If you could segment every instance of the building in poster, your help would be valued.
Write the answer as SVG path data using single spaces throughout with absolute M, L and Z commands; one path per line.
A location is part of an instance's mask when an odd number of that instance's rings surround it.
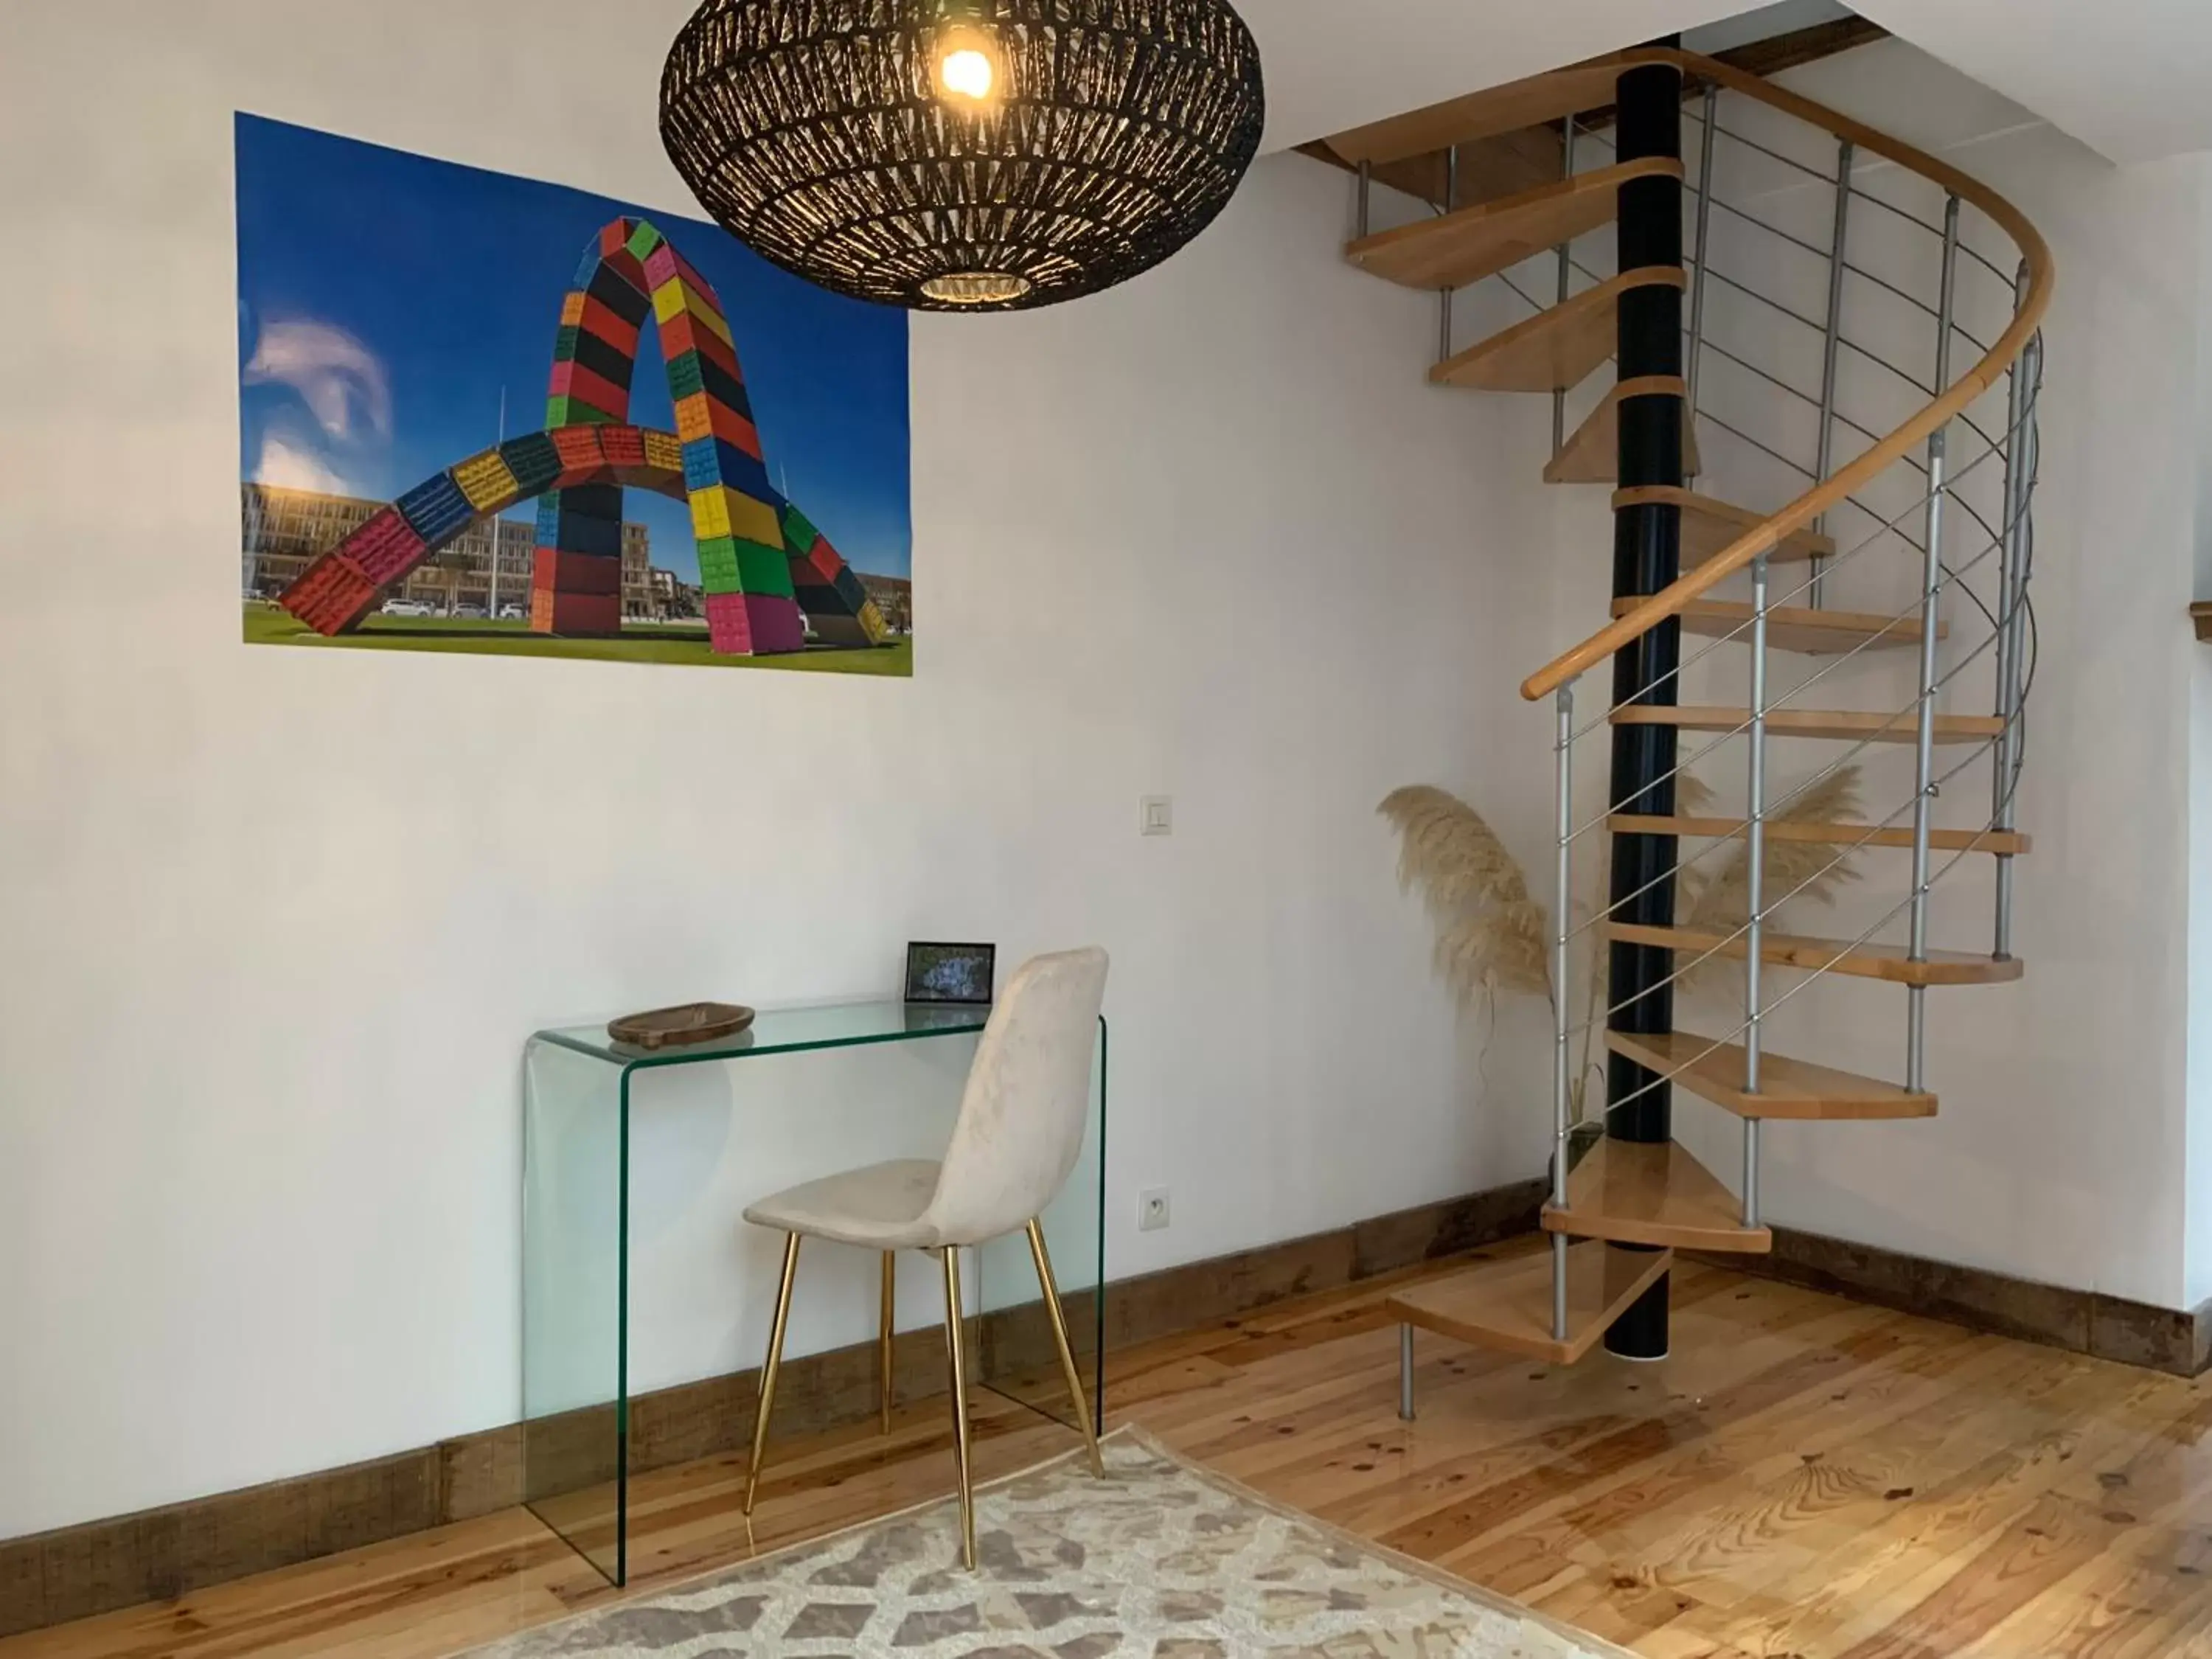
M 863 574 L 860 580 L 890 631 L 897 635 L 910 635 L 913 630 L 912 600 L 912 582 L 907 579 Z
M 303 575 L 317 556 L 343 542 L 391 503 L 250 483 L 241 485 L 242 591 L 249 598 L 272 603 Z M 424 562 L 385 592 L 385 602 L 429 606 L 431 614 L 520 620 L 528 615 L 535 545 L 534 526 L 506 519 L 481 521 L 459 535 L 435 559 Z M 644 524 L 629 520 L 622 525 L 623 611 L 624 622 L 704 621 L 703 598 L 696 586 L 651 563 L 650 532 Z M 494 528 L 501 548 L 497 570 L 490 568 Z

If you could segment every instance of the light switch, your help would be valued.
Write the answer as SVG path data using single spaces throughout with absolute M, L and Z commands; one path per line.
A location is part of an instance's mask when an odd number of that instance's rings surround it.
M 1172 797 L 1161 795 L 1142 797 L 1140 804 L 1140 834 L 1146 836 L 1168 836 L 1172 834 Z

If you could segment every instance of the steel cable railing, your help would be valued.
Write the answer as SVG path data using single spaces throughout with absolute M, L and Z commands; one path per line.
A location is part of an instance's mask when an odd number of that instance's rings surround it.
M 1656 595 L 1624 603 L 1625 614 L 1526 684 L 1523 694 L 1555 700 L 1555 888 L 1551 946 L 1554 1011 L 1554 1208 L 1568 1211 L 1569 1103 L 1586 1078 L 1595 1036 L 1717 958 L 1743 962 L 1744 1004 L 1723 1036 L 1671 1047 L 1666 1068 L 1644 1066 L 1607 1109 L 1614 1112 L 1732 1052 L 1745 1097 L 1761 1093 L 1764 1025 L 1808 985 L 1839 970 L 1903 978 L 1908 988 L 1905 1091 L 1924 1093 L 1925 988 L 1938 975 L 1929 941 L 1930 894 L 1968 860 L 1995 854 L 1999 878 L 1993 959 L 2008 959 L 2013 830 L 2027 746 L 2026 709 L 2040 646 L 2031 595 L 2042 362 L 2034 325 L 2048 300 L 2048 257 L 2039 238 L 2008 204 L 1942 162 L 1716 64 L 1678 53 L 1686 71 L 1708 79 L 1696 204 L 1686 372 L 1690 415 L 1810 481 L 1805 493 Z M 1748 647 L 1750 692 L 1725 729 L 1579 822 L 1573 809 L 1576 744 L 1661 698 L 1672 704 L 1686 676 L 1724 648 Z M 1577 908 L 1571 896 L 1575 845 L 1595 829 L 1674 836 L 1670 824 L 1711 822 L 1674 811 L 1680 779 L 1738 738 L 1746 740 L 1746 803 L 1741 818 L 1722 817 L 1696 852 L 1674 857 L 1601 905 Z M 1905 548 L 1916 577 L 1911 600 L 1832 625 L 1844 648 L 1778 693 L 1767 684 L 1771 652 L 1809 642 L 1773 636 L 1775 614 L 1802 600 L 1818 612 L 1837 574 L 1875 566 L 1876 546 Z M 1739 572 L 1749 573 L 1753 595 L 1742 617 L 1708 615 L 1714 637 L 1584 723 L 1575 719 L 1580 675 Z M 1911 793 L 1790 840 L 1826 843 L 1778 886 L 1768 879 L 1769 830 L 1875 744 L 1905 738 L 1913 755 Z M 1778 915 L 1877 846 L 1911 848 L 1907 890 L 1847 939 L 1772 941 Z M 1826 247 L 1717 194 L 1711 157 L 1717 138 L 1771 158 L 1834 194 L 1834 236 Z M 1829 264 L 1827 319 L 1820 320 L 1737 267 L 1717 269 L 1707 238 L 1715 206 L 1734 223 Z M 1876 647 L 1917 643 L 1912 696 L 1894 711 L 1780 724 L 1815 689 Z M 1822 379 L 1817 392 L 1759 362 L 1747 347 L 1714 338 L 1705 301 L 1709 287 L 1810 331 L 1822 343 Z M 1768 391 L 1818 411 L 1818 457 L 1809 468 L 1774 438 L 1708 406 L 1698 368 L 1708 354 Z M 1942 266 L 1933 299 L 1845 251 L 1850 209 L 1863 202 L 1940 238 Z M 2020 250 L 2007 324 L 1992 346 L 1960 308 L 1960 270 L 2006 273 L 1961 235 L 1961 207 L 1970 202 Z M 1739 914 L 1692 928 L 1637 921 L 1641 900 L 1714 856 L 1729 856 L 1746 893 Z M 1570 1015 L 1572 947 L 1589 937 L 1668 951 L 1664 974 L 1637 979 L 1579 1021 Z M 1841 299 L 1849 281 L 1935 322 L 1932 373 L 1898 361 L 1894 346 L 1855 337 Z M 1810 123 L 1838 141 L 1835 170 L 1826 173 L 1723 122 L 1720 93 L 1739 93 Z M 1927 404 L 1887 436 L 1839 404 L 1838 356 L 1871 363 Z M 1874 522 L 1850 547 L 1822 554 L 1793 586 L 1773 581 L 1770 561 L 1786 539 L 1847 506 Z M 1943 191 L 1940 225 L 1854 183 L 1854 154 L 1863 148 Z M 1795 784 L 1769 790 L 1767 739 L 1779 729 L 1826 738 L 1842 750 Z M 1988 815 L 1963 830 L 1936 831 L 1933 803 L 1962 777 L 1986 765 L 1992 778 Z M 1986 724 L 1943 727 L 1936 710 L 1968 678 L 1995 683 Z M 1759 1115 L 1743 1113 L 1742 1225 L 1759 1227 Z M 1893 472 L 1920 482 L 1895 511 L 1875 506 L 1869 490 Z M 1853 960 L 1902 918 L 1911 938 L 1881 965 Z M 1566 1337 L 1565 1255 L 1554 1251 L 1554 1336 Z M 1831 437 L 1840 428 L 1866 441 L 1858 457 L 1831 471 Z M 2000 428 L 1973 407 L 2004 378 L 2008 407 Z M 1980 361 L 1961 379 L 1949 368 L 1954 342 L 1973 348 Z M 1802 975 L 1769 996 L 1761 976 L 1770 964 Z M 1975 624 L 1966 637 L 1945 640 L 1944 610 Z M 1960 757 L 1936 763 L 1937 739 L 1962 740 Z M 1953 440 L 1979 444 L 1965 465 L 1953 466 Z M 1559 250 L 1560 287 L 1580 262 Z
M 1764 1023 L 1810 984 L 1832 973 L 1878 971 L 1851 958 L 1900 916 L 1910 920 L 1901 974 L 1909 992 L 1905 1090 L 1923 1092 L 1929 894 L 1971 857 L 1995 854 L 1998 875 L 1993 959 L 2008 959 L 2014 829 L 2039 639 L 2031 595 L 2042 352 L 2035 325 L 2049 300 L 2049 258 L 2039 235 L 2007 202 L 1950 166 L 1769 84 L 1691 53 L 1660 52 L 1705 82 L 1698 175 L 1684 370 L 1689 416 L 1779 464 L 1810 487 L 1657 594 L 1625 602 L 1625 613 L 1523 684 L 1525 696 L 1554 696 L 1557 806 L 1552 955 L 1554 1018 L 1554 1207 L 1565 1209 L 1570 1095 L 1579 1090 L 1595 1032 L 1719 957 L 1744 962 L 1744 1008 L 1729 1032 L 1662 1071 L 1638 1062 L 1644 1079 L 1607 1105 L 1613 1111 L 1696 1070 L 1740 1037 L 1742 1095 L 1760 1094 Z M 1583 823 L 1574 818 L 1574 745 L 1679 686 L 1687 672 L 1728 647 L 1747 647 L 1750 689 L 1741 718 Z M 1571 881 L 1575 844 L 1595 828 L 1674 837 L 1674 787 L 1707 757 L 1746 738 L 1746 808 L 1723 832 L 1577 920 Z M 1774 958 L 1804 976 L 1770 999 L 1762 988 L 1771 925 L 1784 908 L 1820 887 L 1869 848 L 1904 845 L 1912 852 L 1908 891 L 1848 940 L 1791 940 Z M 1768 828 L 1877 744 L 1905 738 L 1913 749 L 1912 790 L 1881 813 L 1788 838 L 1831 848 L 1771 892 L 1766 860 Z M 1741 571 L 1753 583 L 1746 615 L 1596 718 L 1577 726 L 1573 699 L 1581 674 Z M 1876 546 L 1902 546 L 1916 574 L 1913 599 L 1901 607 L 1836 619 L 1820 646 L 1856 639 L 1778 694 L 1767 685 L 1771 650 L 1808 647 L 1804 639 L 1771 636 L 1778 610 L 1792 629 L 1815 629 L 1833 576 L 1875 565 Z M 1719 195 L 1713 154 L 1718 140 L 1780 163 L 1832 196 L 1832 230 L 1826 247 Z M 1706 354 L 1818 415 L 1813 465 L 1707 405 L 1700 362 Z M 1881 646 L 1917 643 L 1913 696 L 1902 708 L 1770 726 L 1805 709 L 1804 696 Z M 1718 269 L 1709 242 L 1714 207 L 1735 224 L 1828 264 L 1825 320 L 1746 275 L 1763 264 Z M 1817 392 L 1754 360 L 1749 348 L 1715 339 L 1706 315 L 1708 289 L 1722 289 L 1820 341 L 1822 374 Z M 1668 951 L 1668 972 L 1577 1022 L 1569 1016 L 1571 945 L 1599 931 Z M 1731 850 L 1742 860 L 1743 915 L 1691 929 L 1634 920 L 1638 902 L 1707 859 Z M 1862 203 L 1939 238 L 1942 266 L 1932 301 L 1850 250 L 1850 210 Z M 1858 337 L 1844 300 L 1850 282 L 1935 324 L 1932 373 L 1897 360 L 1893 343 Z M 1798 119 L 1837 143 L 1835 168 L 1826 172 L 1722 121 L 1723 92 Z M 1926 404 L 1886 436 L 1849 409 L 1840 363 L 1869 363 Z M 1946 787 L 1986 762 L 1991 776 L 1990 814 L 1972 829 L 1942 832 L 1949 856 L 1937 864 L 1932 805 Z M 1854 182 L 1861 151 L 1942 190 L 1943 215 L 1938 224 Z M 1775 728 L 1841 744 L 1840 754 L 1770 799 L 1767 740 Z M 2009 283 L 2010 313 L 1993 345 L 1960 313 L 1958 273 L 1976 267 Z M 1940 728 L 1936 702 L 1990 664 L 1995 713 L 1983 725 Z M 2014 277 L 1961 234 L 1962 207 L 1970 204 L 2016 246 L 2020 268 Z M 1823 534 L 1807 576 L 1776 596 L 1771 556 L 1801 530 Z M 1744 1113 L 1743 1226 L 1759 1227 L 1759 1113 Z M 1848 507 L 1875 526 L 1842 550 L 1824 535 L 1831 512 Z M 1567 244 L 1553 250 L 1558 301 L 1568 299 L 1573 274 L 1604 283 Z M 1975 410 L 2002 376 L 2008 402 L 2000 440 Z M 1565 1336 L 1565 1256 L 1554 1251 L 1554 1335 Z M 1944 642 L 1946 603 L 1976 617 L 1973 637 Z M 1919 481 L 1894 512 L 1874 504 L 1891 475 Z M 1867 447 L 1839 468 L 1831 465 L 1837 431 L 1856 434 Z M 1568 121 L 1565 163 L 1572 174 L 1577 141 L 1610 142 Z M 1949 362 L 1958 341 L 1978 353 L 1975 367 L 1954 380 Z M 1547 307 L 1507 270 L 1500 283 L 1533 311 Z M 1998 477 L 1995 513 L 1984 512 L 1975 474 Z M 1554 453 L 1565 443 L 1564 392 L 1553 393 Z M 1962 757 L 1938 767 L 1937 739 L 1964 740 Z M 1981 446 L 1963 465 L 1952 465 L 1953 435 Z M 1993 561 L 1995 599 L 1978 590 Z M 1446 291 L 1442 350 L 1452 348 Z M 1571 1067 L 1575 1040 L 1585 1047 L 1582 1069 Z M 1445 207 L 1458 169 L 1449 152 Z
M 1992 626 L 1990 634 L 1934 681 L 1929 690 L 1893 714 L 1885 726 L 1849 744 L 1843 753 L 1802 782 L 1781 801 L 1770 804 L 1768 811 L 1778 814 L 1906 721 L 1929 697 L 1946 689 L 1983 656 L 1998 647 L 2002 636 L 2002 621 L 1983 608 Z M 1637 799 L 1692 768 L 1698 761 L 1752 730 L 1754 721 L 1747 718 L 1654 780 L 1639 786 L 1634 796 L 1615 803 L 1568 830 L 1565 838 L 1570 844 L 1633 805 Z M 1917 602 L 1897 613 L 1848 652 L 1839 653 L 1811 676 L 1764 704 L 1764 711 L 1770 714 L 1836 670 L 1840 665 L 1878 643 L 1888 633 L 1922 610 Z M 1744 830 L 1711 842 L 1707 847 L 1646 884 L 1611 902 L 1601 910 L 1567 930 L 1570 941 L 1607 921 L 1613 913 L 1676 876 L 1680 870 L 1747 834 L 1749 823 Z M 1966 592 L 1963 577 L 2006 546 L 2004 538 L 1991 531 L 1987 545 L 1961 566 L 1941 565 L 1943 574 L 1936 586 L 1936 592 L 1955 585 Z M 1872 833 L 1848 844 L 1844 852 L 1809 876 L 1795 889 L 1765 903 L 1765 908 L 1778 908 L 1848 861 L 1851 853 L 1871 844 Z M 1720 635 L 1692 657 L 1644 689 L 1646 696 L 1723 645 L 1735 641 L 1755 625 L 1755 617 Z M 1605 1011 L 1607 1015 L 1616 1013 L 1702 964 L 1708 957 L 1719 953 L 1747 930 L 1747 923 L 1667 980 Z M 1622 709 L 1634 706 L 1642 697 L 1615 703 L 1601 716 L 1574 731 L 1570 744 L 1610 723 Z M 1969 761 L 1933 781 L 1936 790 L 2001 740 L 1996 733 L 1975 746 Z M 2000 449 L 1987 451 L 1955 476 L 1946 489 L 1955 487 L 1956 480 L 1994 455 L 2005 453 Z M 1879 830 L 1916 804 L 1911 798 L 1871 828 Z M 1880 532 L 1838 557 L 1838 563 L 1857 556 L 1879 539 Z M 2032 426 L 2035 405 L 2034 393 L 2025 402 L 2021 426 Z M 2028 609 L 2024 590 L 2015 602 L 2016 609 Z M 1809 580 L 1784 598 L 1794 597 L 1811 585 Z M 2009 724 L 2017 725 L 2021 714 L 2015 708 Z M 1896 516 L 1917 509 L 1917 501 Z M 1768 610 L 1777 608 L 1778 602 L 1769 602 Z M 1994 820 L 1984 830 L 1996 829 Z M 2024 511 L 2017 524 L 2026 523 Z M 2027 490 L 2032 496 L 2033 480 Z
M 1929 495 L 1923 494 L 1895 514 L 1879 529 L 1851 547 L 1832 556 L 1827 561 L 1829 574 L 1864 555 L 1909 514 L 1923 511 Z M 1678 665 L 1647 684 L 1639 696 L 1647 697 L 1650 692 L 1668 684 L 1689 668 L 1748 631 L 1751 624 L 1748 619 L 1724 635 L 1717 637 Z M 1809 687 L 1877 641 L 1869 639 L 1845 652 L 1835 653 L 1823 667 L 1784 694 L 1785 698 Z M 1616 704 L 1575 732 L 1577 740 L 1608 722 L 1623 705 Z M 1953 486 L 1990 459 L 1991 455 L 2004 453 L 2001 449 L 1985 452 L 1954 476 Z M 1809 592 L 1813 580 L 1809 579 L 1784 596 L 1781 601 L 1770 601 L 1771 609 L 1786 603 L 1788 599 Z M 1908 617 L 1917 606 L 1917 600 L 1914 607 L 1899 614 L 1896 621 Z M 1994 541 L 1996 532 L 1990 531 L 1987 532 Z M 1976 562 L 1987 553 L 1977 556 Z

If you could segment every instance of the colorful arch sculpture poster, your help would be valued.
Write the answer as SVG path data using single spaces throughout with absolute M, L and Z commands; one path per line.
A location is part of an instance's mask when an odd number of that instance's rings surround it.
M 244 637 L 251 643 L 910 674 L 913 623 L 906 315 L 825 293 L 762 261 L 716 227 L 563 187 L 465 167 L 240 113 L 236 118 Z

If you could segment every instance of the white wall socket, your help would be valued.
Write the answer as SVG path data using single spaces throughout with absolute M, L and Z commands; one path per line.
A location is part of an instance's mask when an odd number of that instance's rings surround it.
M 1141 797 L 1140 801 L 1140 834 L 1146 836 L 1170 836 L 1173 832 L 1172 797 L 1163 795 Z
M 1170 1190 L 1161 1187 L 1140 1192 L 1139 1202 L 1139 1226 L 1140 1231 L 1155 1231 L 1167 1229 L 1170 1224 Z

